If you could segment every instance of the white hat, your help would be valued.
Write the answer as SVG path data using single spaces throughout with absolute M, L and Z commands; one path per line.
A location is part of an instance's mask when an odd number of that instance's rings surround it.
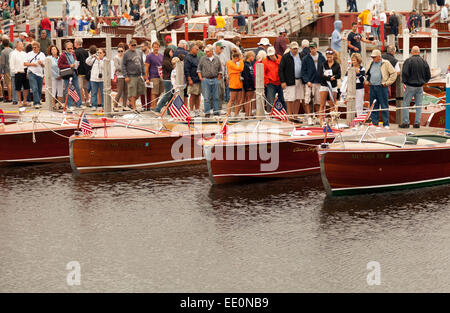
M 282 34 L 283 33 L 287 33 L 286 29 L 283 27 L 281 29 L 280 27 L 279 33 Z
M 374 49 L 371 54 L 371 57 L 374 57 L 381 56 L 381 51 L 377 49 Z
M 267 50 L 267 56 L 274 56 L 276 53 L 275 48 L 273 47 L 269 47 Z
M 270 42 L 269 39 L 264 37 L 265 38 L 261 38 L 259 43 L 257 44 L 259 45 L 270 46 Z
M 18 35 L 26 37 L 27 38 L 28 38 L 28 34 L 26 32 L 22 32 Z
M 218 37 L 224 37 L 225 36 L 223 32 L 219 32 L 215 35 Z

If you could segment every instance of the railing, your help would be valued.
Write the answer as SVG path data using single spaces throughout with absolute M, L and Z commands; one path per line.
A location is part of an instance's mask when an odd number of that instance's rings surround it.
M 278 34 L 279 29 L 284 28 L 290 33 L 293 33 L 317 20 L 318 15 L 313 0 L 292 0 L 281 5 L 278 9 L 276 14 L 270 15 L 265 15 L 258 18 L 253 21 L 253 32 L 256 34 L 267 31 L 273 31 Z
M 125 36 L 129 34 L 134 35 L 135 31 L 135 26 L 102 26 L 102 32 L 118 36 Z
M 147 9 L 146 13 L 138 22 L 135 29 L 136 33 L 140 33 L 147 37 L 147 35 L 151 30 L 155 30 L 159 32 L 165 29 L 173 22 L 173 18 L 169 14 L 169 4 L 165 3 L 158 6 L 156 10 L 153 13 L 150 9 Z

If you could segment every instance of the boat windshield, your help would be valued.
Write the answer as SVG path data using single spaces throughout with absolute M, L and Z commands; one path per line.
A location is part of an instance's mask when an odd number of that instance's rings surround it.
M 295 126 L 292 124 L 284 122 L 273 120 L 245 120 L 247 121 L 242 121 L 232 125 L 228 128 L 228 133 L 232 134 L 233 133 L 267 133 L 278 134 L 287 133 L 295 131 Z
M 417 144 L 417 139 L 411 137 L 406 134 L 393 130 L 372 126 L 367 126 L 369 127 L 353 128 L 348 130 L 341 133 L 335 138 L 334 143 L 358 142 L 361 143 L 376 143 L 392 145 L 397 146 L 403 146 L 406 144 Z

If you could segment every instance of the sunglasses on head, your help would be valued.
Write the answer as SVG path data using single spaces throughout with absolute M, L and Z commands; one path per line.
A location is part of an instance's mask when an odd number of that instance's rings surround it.
M 326 54 L 332 55 L 335 53 L 332 51 L 326 51 Z

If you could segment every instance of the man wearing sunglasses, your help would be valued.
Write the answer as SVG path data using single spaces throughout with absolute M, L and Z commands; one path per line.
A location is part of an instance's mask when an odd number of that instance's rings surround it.
M 146 92 L 144 75 L 145 77 L 145 69 L 142 55 L 137 50 L 137 44 L 136 40 L 132 39 L 129 45 L 129 49 L 124 53 L 122 63 L 122 73 L 125 78 L 125 82 L 128 86 L 127 90 L 129 99 L 133 110 L 136 110 L 136 99 L 140 96 Z

